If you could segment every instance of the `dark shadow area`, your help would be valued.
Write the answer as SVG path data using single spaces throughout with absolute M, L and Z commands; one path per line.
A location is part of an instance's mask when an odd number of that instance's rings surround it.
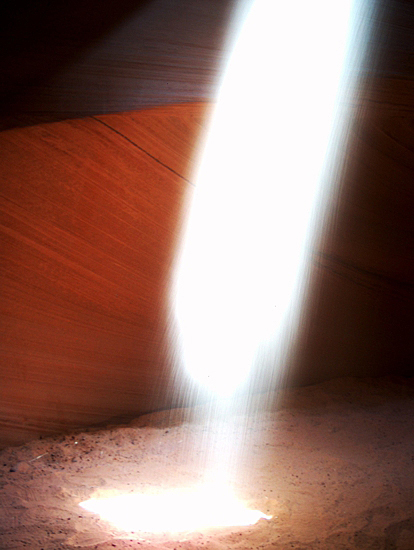
M 404 101 L 408 80 L 392 78 L 389 87 L 385 78 L 367 80 L 350 129 L 343 167 L 334 186 L 337 190 L 318 242 L 314 249 L 311 262 L 309 290 L 301 321 L 296 354 L 292 360 L 290 379 L 292 384 L 309 384 L 334 377 L 349 376 L 390 375 L 413 376 L 414 341 L 412 337 L 414 329 L 413 315 L 414 305 L 414 194 L 412 186 L 412 176 L 414 165 L 412 120 L 414 105 Z
M 379 75 L 386 77 L 396 76 L 410 79 L 414 79 L 414 44 L 413 36 L 414 24 L 414 4 L 409 0 L 378 0 L 373 2 L 374 10 L 373 33 L 371 42 L 370 53 L 367 59 L 367 69 L 373 70 Z
M 218 70 L 222 61 L 223 45 L 234 0 L 213 0 L 203 3 L 193 0 L 92 0 L 64 3 L 42 0 L 35 2 L 8 2 L 2 9 L 0 39 L 0 72 L 2 79 L 0 86 L 0 129 L 106 113 L 129 111 L 151 106 L 210 99 L 214 94 Z
M 0 70 L 2 77 L 0 88 L 0 129 L 12 126 L 23 126 L 38 122 L 53 120 L 60 117 L 47 112 L 47 104 L 44 113 L 30 112 L 31 91 L 38 88 L 52 76 L 80 58 L 83 52 L 92 46 L 129 16 L 134 11 L 141 10 L 152 0 L 111 0 L 103 2 L 99 0 L 76 0 L 66 3 L 42 0 L 38 1 L 8 1 L 2 6 L 0 37 L 0 47 L 1 51 Z M 29 106 L 24 102 L 29 100 Z

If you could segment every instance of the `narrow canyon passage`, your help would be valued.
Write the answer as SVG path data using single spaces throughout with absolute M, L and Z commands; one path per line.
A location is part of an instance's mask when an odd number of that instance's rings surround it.
M 105 2 L 76 0 L 68 5 L 16 2 L 10 8 L 2 38 L 0 112 L 0 548 L 44 550 L 183 549 L 413 550 L 414 546 L 414 448 L 413 444 L 414 268 L 414 102 L 414 5 L 404 0 L 377 0 L 370 44 L 352 100 L 344 106 L 350 115 L 348 143 L 338 151 L 343 163 L 335 178 L 336 191 L 324 230 L 310 249 L 309 290 L 292 354 L 283 364 L 283 376 L 257 377 L 247 402 L 239 401 L 222 431 L 205 424 L 207 405 L 185 382 L 174 388 L 174 365 L 168 332 L 170 325 L 169 285 L 184 217 L 197 185 L 194 175 L 210 114 L 214 110 L 220 71 L 230 48 L 225 39 L 233 0 L 121 0 Z M 124 530 L 80 506 L 88 499 L 135 493 L 154 496 L 165 490 L 187 490 L 202 483 L 207 441 L 215 441 L 212 456 L 219 464 L 234 441 L 238 441 L 238 464 L 227 469 L 234 492 L 245 508 L 265 515 L 255 525 L 217 529 L 203 527 L 203 502 L 193 508 L 198 528 L 152 534 L 141 527 Z M 319 81 L 293 67 L 297 85 L 260 59 L 255 74 L 264 68 L 270 84 L 274 74 L 285 99 L 297 99 L 288 110 L 275 102 L 275 93 L 262 93 L 247 105 L 266 122 L 279 106 L 287 130 L 276 145 L 267 141 L 265 167 L 274 173 L 276 153 L 299 170 L 305 156 L 295 150 L 304 134 L 298 113 L 309 110 L 315 117 L 308 142 L 316 135 Z M 154 522 L 182 525 L 185 519 L 178 505 L 152 513 Z M 233 163 L 247 159 L 253 149 L 263 152 L 256 134 L 233 153 Z M 218 189 L 216 203 L 229 206 L 222 209 L 224 225 L 233 206 Z M 247 299 L 242 286 L 233 288 L 241 312 Z M 236 119 L 242 128 L 249 109 L 241 102 Z M 261 202 L 245 200 L 241 221 Z M 285 43 L 280 45 L 281 57 L 287 63 Z M 276 378 L 286 386 L 274 393 Z M 254 330 L 258 325 L 254 315 L 247 319 Z M 280 125 L 267 124 L 273 137 Z

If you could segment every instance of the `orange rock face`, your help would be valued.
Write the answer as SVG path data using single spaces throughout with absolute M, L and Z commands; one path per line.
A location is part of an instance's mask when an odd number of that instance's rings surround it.
M 191 157 L 203 123 L 204 104 L 53 123 L 5 131 L 1 135 L 2 188 L 1 193 L 1 321 L 2 331 L 1 440 L 3 444 L 20 442 L 38 435 L 99 422 L 114 416 L 137 414 L 171 404 L 164 391 L 169 378 L 163 354 L 166 317 L 165 299 L 184 198 L 190 185 Z
M 1 361 L 2 367 L 0 440 L 2 445 L 19 443 L 31 438 L 172 406 L 170 374 L 166 341 L 167 318 L 166 295 L 185 202 L 194 168 L 194 151 L 206 121 L 206 104 L 188 104 L 119 115 L 108 115 L 7 130 L 0 135 L 2 176 L 1 204 Z M 291 374 L 298 384 L 345 375 L 410 374 L 413 293 L 410 285 L 413 253 L 412 228 L 412 130 L 405 108 L 395 104 L 400 98 L 383 85 L 372 86 L 359 101 L 363 108 L 373 96 L 383 98 L 380 108 L 356 109 L 339 193 L 313 257 L 311 290 L 297 342 Z
M 208 103 L 175 104 L 190 99 L 214 99 L 219 68 L 225 54 L 224 38 L 232 2 L 186 0 L 177 11 L 171 2 L 125 2 L 114 8 L 84 10 L 84 2 L 49 13 L 49 4 L 22 12 L 17 4 L 3 38 L 0 128 L 9 128 L 0 133 L 0 447 L 59 432 L 174 406 L 170 389 L 171 373 L 166 336 L 168 283 L 187 198 L 191 192 L 197 146 L 206 124 Z M 384 3 L 384 12 L 378 9 L 377 34 L 372 41 L 373 68 L 366 62 L 364 82 L 353 107 L 349 138 L 339 179 L 338 192 L 312 256 L 310 292 L 295 342 L 289 374 L 291 382 L 303 384 L 346 375 L 413 374 L 414 336 L 414 196 L 413 177 L 414 159 L 412 30 L 414 26 L 413 9 L 405 2 Z M 102 115 L 98 113 L 140 108 L 169 103 L 169 107 Z M 89 115 L 93 117 L 19 127 L 33 123 Z

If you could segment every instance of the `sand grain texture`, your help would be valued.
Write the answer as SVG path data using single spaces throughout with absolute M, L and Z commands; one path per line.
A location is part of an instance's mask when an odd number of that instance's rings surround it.
M 153 536 L 147 533 L 124 533 L 78 506 L 80 502 L 93 496 L 127 492 L 156 492 L 162 489 L 190 486 L 200 480 L 200 472 L 196 467 L 203 424 L 191 419 L 191 412 L 155 413 L 138 419 L 130 424 L 34 441 L 23 446 L 7 448 L 0 453 L 0 549 L 113 549 L 234 549 L 392 549 L 411 550 L 414 546 L 414 384 L 410 379 L 388 378 L 346 378 L 307 387 L 287 390 L 277 396 L 278 407 L 264 407 L 247 424 L 247 445 L 235 482 L 237 493 L 247 504 L 274 516 L 270 521 L 262 520 L 252 527 Z M 239 415 L 240 424 L 247 419 Z

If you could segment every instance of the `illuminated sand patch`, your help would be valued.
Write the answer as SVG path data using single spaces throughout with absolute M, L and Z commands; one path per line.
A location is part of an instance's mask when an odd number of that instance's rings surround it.
M 348 378 L 284 391 L 283 404 L 276 409 L 263 411 L 247 434 L 247 453 L 234 475 L 237 479 L 230 486 L 246 506 L 273 516 L 270 521 L 260 520 L 253 526 L 217 529 L 180 534 L 155 534 L 125 532 L 79 506 L 80 502 L 96 497 L 135 493 L 148 494 L 180 487 L 192 488 L 202 486 L 195 457 L 187 453 L 187 460 L 183 462 L 180 450 L 187 436 L 198 442 L 204 427 L 196 423 L 164 427 L 165 413 L 154 413 L 138 424 L 33 441 L 18 448 L 0 451 L 0 548 L 107 550 L 151 549 L 220 550 L 280 549 L 301 548 L 326 549 L 361 548 L 361 540 L 372 548 L 384 547 L 412 549 L 414 537 L 413 507 L 414 477 L 406 474 L 412 469 L 414 417 L 414 380 L 388 378 Z
M 176 490 L 155 495 L 135 494 L 126 494 L 100 499 L 93 498 L 80 503 L 80 507 L 97 514 L 103 519 L 111 523 L 117 528 L 127 532 L 143 532 L 155 534 L 189 532 L 213 528 L 234 527 L 254 525 L 261 519 L 270 520 L 272 516 L 267 515 L 257 510 L 248 509 L 228 491 L 218 487 L 210 487 L 191 490 Z

